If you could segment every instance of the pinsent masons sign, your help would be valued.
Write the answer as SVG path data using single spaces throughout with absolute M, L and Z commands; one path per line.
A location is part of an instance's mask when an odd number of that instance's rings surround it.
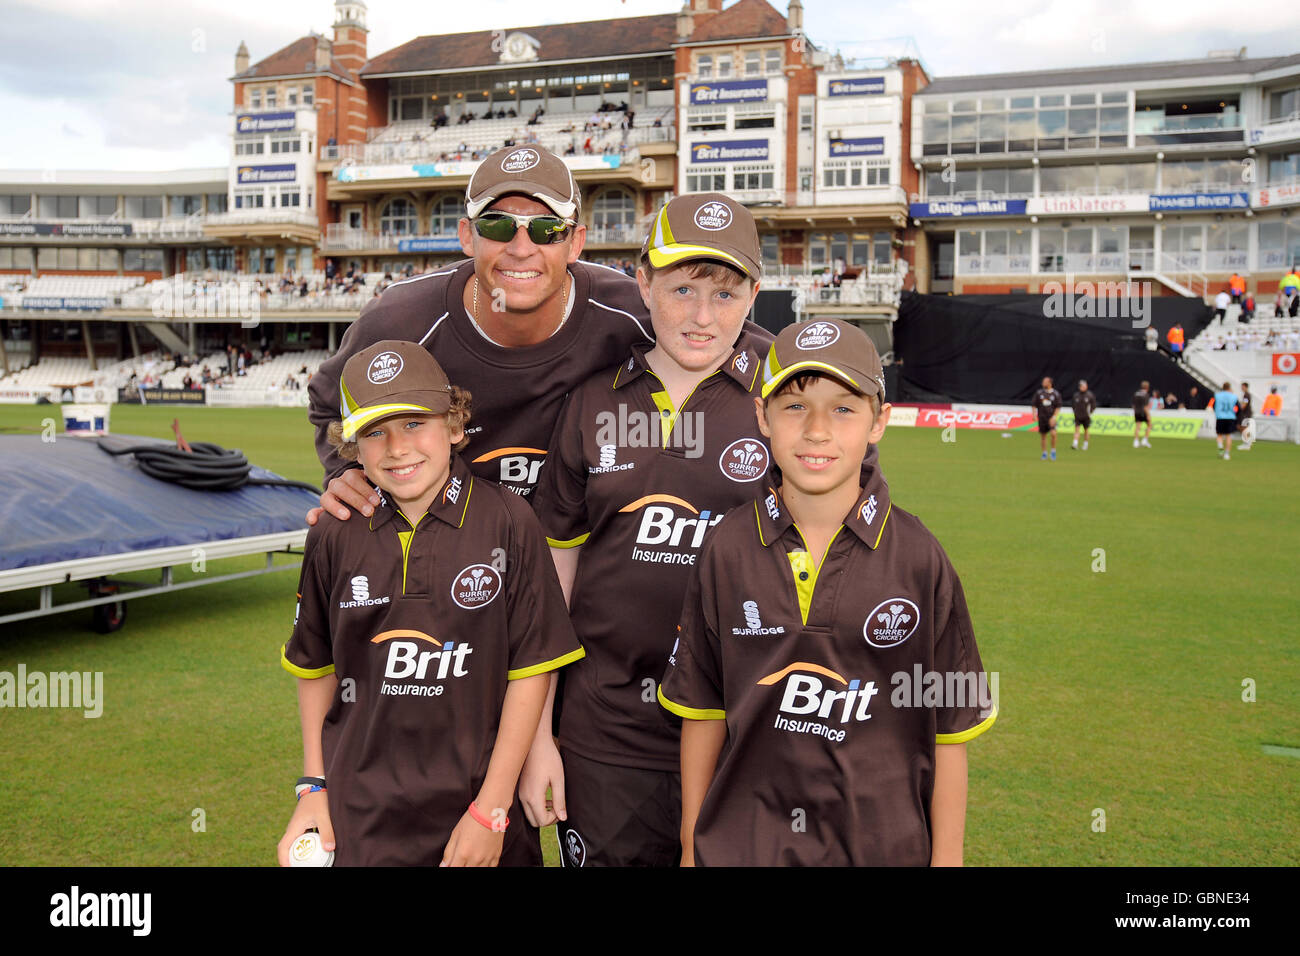
M 743 140 L 739 141 L 694 143 L 691 148 L 691 163 L 708 163 L 765 160 L 769 159 L 769 146 L 767 140 Z
M 690 105 L 716 105 L 760 101 L 766 101 L 768 93 L 767 79 L 750 80 L 713 81 L 693 84 L 690 91 Z

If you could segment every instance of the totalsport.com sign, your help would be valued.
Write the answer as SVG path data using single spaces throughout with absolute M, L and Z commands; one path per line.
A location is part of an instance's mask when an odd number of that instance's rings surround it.
M 1186 416 L 1164 415 L 1154 411 L 1151 415 L 1151 437 L 1189 439 L 1196 439 L 1203 423 L 1204 415 Z M 1121 412 L 1095 413 L 1091 416 L 1090 435 L 1104 435 L 1132 437 L 1135 425 L 1133 414 Z M 1076 423 L 1073 411 L 1061 410 L 1058 419 L 1058 432 L 1072 432 Z

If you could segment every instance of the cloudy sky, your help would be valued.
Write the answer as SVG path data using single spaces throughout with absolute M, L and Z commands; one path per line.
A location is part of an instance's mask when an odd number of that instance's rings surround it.
M 334 14 L 329 0 L 7 0 L 0 58 L 0 169 L 86 169 L 147 170 L 226 165 L 234 50 L 246 41 L 253 63 L 313 29 L 327 34 Z M 995 5 L 962 0 L 877 0 L 867 8 L 861 0 L 805 0 L 805 30 L 815 44 L 853 56 L 918 54 L 933 76 L 1205 57 L 1208 50 L 1246 48 L 1250 57 L 1300 53 L 1300 5 L 1291 0 L 1258 0 L 1247 5 L 1248 16 L 1237 16 L 1220 0 L 1003 0 Z M 536 3 L 523 0 L 479 0 L 471 4 L 369 0 L 369 53 L 378 54 L 420 35 L 676 12 L 680 0 L 566 0 L 556 15 L 539 21 Z M 783 13 L 787 0 L 772 0 Z

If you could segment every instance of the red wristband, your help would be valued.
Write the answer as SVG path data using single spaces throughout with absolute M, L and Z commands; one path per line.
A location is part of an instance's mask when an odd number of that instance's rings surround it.
M 484 816 L 477 807 L 476 803 L 473 800 L 468 807 L 468 811 L 471 817 L 478 823 L 486 828 L 495 832 L 504 833 L 510 822 L 508 817 L 503 816 L 500 822 L 496 820 Z

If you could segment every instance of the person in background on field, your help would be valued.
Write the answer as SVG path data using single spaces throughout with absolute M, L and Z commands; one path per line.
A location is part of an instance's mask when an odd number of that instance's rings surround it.
M 1092 413 L 1097 407 L 1096 395 L 1090 391 L 1086 380 L 1080 380 L 1078 387 L 1072 398 L 1072 407 L 1075 418 L 1074 434 L 1072 446 L 1074 450 L 1079 449 L 1079 431 L 1083 430 L 1083 441 L 1082 450 L 1087 450 Z
M 1220 456 L 1226 460 L 1230 459 L 1232 437 L 1237 427 L 1237 414 L 1239 407 L 1239 401 L 1236 395 L 1232 392 L 1230 383 L 1225 381 L 1220 390 L 1215 393 L 1213 405 L 1216 422 L 1216 440 Z
M 1150 382 L 1143 380 L 1140 388 L 1134 395 L 1132 401 L 1135 423 L 1133 448 L 1144 447 L 1150 448 L 1149 437 L 1151 425 L 1149 407 L 1151 399 L 1150 392 Z M 1139 441 L 1139 433 L 1145 424 L 1145 432 Z
M 1241 451 L 1249 450 L 1254 440 L 1255 432 L 1252 403 L 1252 397 L 1249 392 L 1248 382 L 1243 382 L 1237 415 L 1237 430 L 1242 434 Z
M 1266 416 L 1273 417 L 1280 415 L 1282 404 L 1282 400 L 1276 385 L 1270 387 L 1270 393 L 1265 399 L 1262 408 L 1262 414 Z
M 1176 360 L 1180 360 L 1185 344 L 1185 332 L 1181 324 L 1176 323 L 1167 331 L 1167 339 L 1169 343 L 1171 351 Z
M 1229 292 L 1233 303 L 1240 303 L 1245 293 L 1246 287 L 1245 280 L 1238 274 L 1234 272 L 1230 278 L 1229 283 Z
M 1063 403 L 1060 393 L 1054 388 L 1051 377 L 1043 377 L 1042 386 L 1033 396 L 1032 406 L 1038 417 L 1038 429 L 1040 434 L 1041 460 L 1049 460 L 1048 441 L 1050 435 L 1051 450 L 1050 455 L 1051 460 L 1056 460 L 1056 427 L 1059 411 Z

